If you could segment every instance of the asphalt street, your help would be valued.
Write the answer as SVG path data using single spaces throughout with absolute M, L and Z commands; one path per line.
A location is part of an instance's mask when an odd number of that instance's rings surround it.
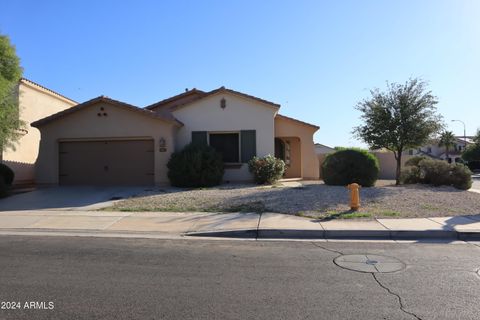
M 480 247 L 474 244 L 329 242 L 186 240 L 125 239 L 105 238 L 1 236 L 0 244 L 0 319 L 480 319 L 480 277 L 477 273 L 480 266 Z M 357 254 L 384 255 L 398 259 L 407 266 L 401 270 L 391 273 L 362 273 L 340 268 L 332 260 L 341 254 Z M 19 307 L 14 310 L 12 302 Z

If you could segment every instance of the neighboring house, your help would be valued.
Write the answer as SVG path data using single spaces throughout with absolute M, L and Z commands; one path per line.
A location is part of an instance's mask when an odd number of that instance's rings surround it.
M 35 176 L 35 163 L 37 159 L 39 146 L 40 136 L 39 130 L 31 126 L 32 122 L 71 107 L 78 103 L 64 96 L 27 79 L 21 79 L 18 86 L 19 114 L 20 119 L 26 122 L 26 127 L 21 131 L 22 135 L 20 139 L 15 144 L 15 150 L 12 149 L 0 150 L 1 161 L 14 170 L 15 176 L 14 184 L 18 185 L 27 184 L 33 184 Z
M 319 143 L 315 143 L 315 152 L 317 156 L 319 164 L 319 174 L 321 178 L 321 167 L 325 159 L 326 155 L 330 153 L 335 152 L 335 149 L 331 147 Z
M 325 155 L 330 153 L 335 152 L 335 148 L 330 147 L 319 143 L 315 143 L 315 153 L 318 155 Z
M 275 155 L 286 161 L 286 178 L 319 179 L 318 161 L 314 150 L 313 135 L 320 127 L 278 114 L 280 105 L 239 92 L 222 87 L 209 92 L 193 89 L 143 108 L 137 107 L 102 96 L 88 101 L 35 122 L 33 125 L 40 129 L 42 136 L 37 164 L 37 184 L 120 184 L 127 185 L 168 184 L 167 163 L 172 152 L 180 150 L 192 141 L 210 145 L 222 154 L 225 164 L 224 181 L 247 181 L 252 179 L 247 163 L 253 156 Z
M 440 147 L 438 139 L 433 139 L 427 144 L 415 150 L 414 149 L 406 151 L 406 154 L 411 155 L 422 155 L 430 157 L 436 159 L 447 160 L 449 163 L 461 161 L 461 154 L 465 149 L 465 144 L 468 148 L 469 145 L 473 144 L 473 136 L 462 137 L 464 136 L 455 136 L 456 140 L 455 145 L 449 148 L 449 154 L 448 159 L 446 155 L 446 151 L 445 147 Z
M 442 160 L 446 160 L 451 163 L 454 162 L 459 162 L 461 158 L 461 153 L 465 148 L 465 140 L 463 136 L 462 137 L 456 136 L 456 142 L 454 146 L 449 149 L 449 159 L 447 159 L 444 147 L 439 147 L 438 140 L 434 139 L 427 144 L 417 149 L 413 149 L 402 152 L 402 169 L 405 165 L 405 162 L 414 156 L 424 156 L 435 159 Z M 378 158 L 380 166 L 379 178 L 384 179 L 392 179 L 395 177 L 396 169 L 396 161 L 392 152 L 385 149 L 384 149 L 370 151 Z M 472 137 L 467 136 L 467 146 L 473 143 Z

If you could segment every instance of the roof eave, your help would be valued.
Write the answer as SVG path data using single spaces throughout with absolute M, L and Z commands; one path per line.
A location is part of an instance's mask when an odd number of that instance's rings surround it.
M 49 116 L 31 123 L 31 126 L 38 128 L 72 113 L 79 111 L 84 108 L 99 102 L 103 102 L 118 106 L 119 107 L 136 112 L 140 112 L 146 116 L 150 117 L 178 126 L 185 126 L 182 122 L 177 119 L 167 119 L 152 111 L 143 109 L 117 100 L 112 99 L 102 96 L 100 96 L 87 101 Z

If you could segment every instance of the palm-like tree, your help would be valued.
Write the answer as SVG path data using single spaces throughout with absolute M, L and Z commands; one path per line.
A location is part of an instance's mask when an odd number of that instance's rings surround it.
M 446 155 L 447 161 L 449 157 L 449 149 L 455 145 L 456 141 L 456 139 L 454 135 L 451 131 L 444 131 L 441 135 L 439 141 L 439 147 L 445 147 L 446 153 L 445 151 Z

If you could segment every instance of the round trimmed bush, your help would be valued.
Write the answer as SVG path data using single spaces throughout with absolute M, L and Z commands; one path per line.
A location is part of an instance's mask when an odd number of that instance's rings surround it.
M 376 157 L 365 150 L 354 148 L 346 148 L 327 155 L 322 165 L 322 176 L 326 185 L 340 185 L 344 186 L 353 183 L 357 183 L 365 187 L 373 186 L 378 178 L 379 170 L 379 163 Z
M 285 164 L 284 161 L 271 155 L 268 155 L 264 157 L 254 157 L 248 162 L 249 170 L 252 174 L 253 172 L 255 182 L 259 184 L 272 184 L 279 180 L 283 176 L 285 168 Z
M 221 154 L 215 151 L 212 147 L 206 145 L 190 144 L 180 151 L 173 153 L 167 165 L 168 169 L 168 177 L 172 185 L 178 187 L 209 187 L 218 185 L 222 182 L 224 171 L 224 165 L 222 159 Z

